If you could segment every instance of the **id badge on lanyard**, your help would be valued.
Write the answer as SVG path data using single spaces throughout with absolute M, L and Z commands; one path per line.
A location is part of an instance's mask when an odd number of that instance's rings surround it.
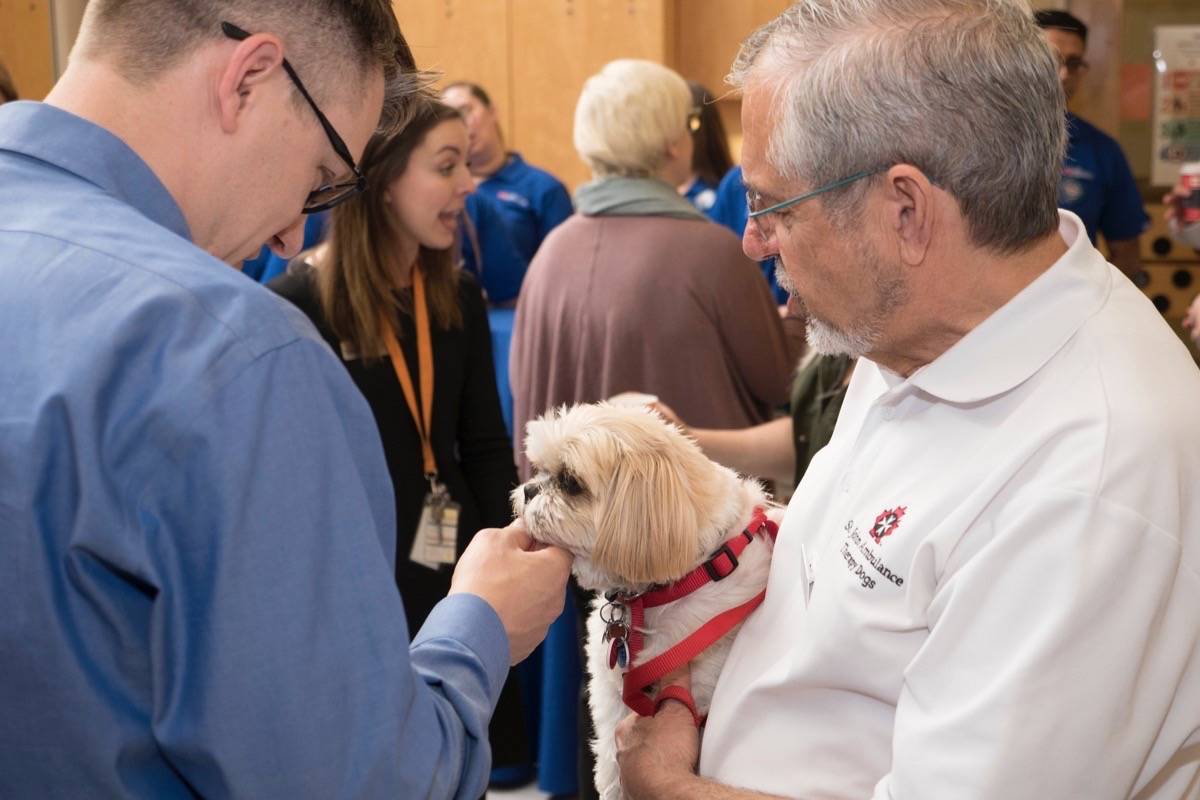
M 439 479 L 431 440 L 434 373 L 429 321 L 421 269 L 416 265 L 413 270 L 414 311 L 421 397 L 419 407 L 407 363 L 400 349 L 395 332 L 386 314 L 381 319 L 390 359 L 421 440 L 424 473 L 429 486 L 409 556 L 411 561 L 435 570 L 441 565 L 454 565 L 457 555 L 458 529 L 461 506 L 452 499 L 446 487 Z

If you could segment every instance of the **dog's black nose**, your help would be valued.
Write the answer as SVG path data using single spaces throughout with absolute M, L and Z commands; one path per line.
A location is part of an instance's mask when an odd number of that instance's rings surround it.
M 524 487 L 524 498 L 527 503 L 531 501 L 538 493 L 538 487 L 532 483 L 527 483 Z

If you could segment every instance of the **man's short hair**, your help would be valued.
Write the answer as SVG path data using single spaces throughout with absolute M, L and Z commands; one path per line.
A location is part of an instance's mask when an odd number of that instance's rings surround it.
M 728 80 L 737 87 L 762 86 L 775 93 L 768 156 L 775 170 L 811 189 L 863 171 L 904 163 L 920 168 L 931 181 L 956 199 L 974 245 L 1002 252 L 1018 251 L 1058 229 L 1057 189 L 1065 146 L 1065 106 L 1056 59 L 1035 24 L 1025 0 L 802 0 L 750 36 L 742 46 Z M 822 195 L 823 206 L 838 227 L 850 227 L 861 212 L 861 200 L 879 177 Z
M 425 85 L 426 79 L 416 71 L 414 58 L 387 0 L 92 0 L 88 3 L 79 42 L 81 56 L 108 60 L 127 80 L 145 84 L 182 61 L 201 44 L 223 38 L 220 23 L 225 20 L 253 33 L 271 33 L 283 40 L 287 57 L 315 95 L 323 99 L 336 97 L 338 90 L 360 85 L 359 78 L 372 69 L 383 69 L 385 81 L 385 101 L 380 127 L 391 128 L 403 122 L 408 99 Z
M 691 92 L 686 82 L 678 73 L 658 63 L 636 59 L 619 59 L 609 63 L 586 81 L 576 107 L 574 119 L 574 147 L 597 176 L 617 175 L 631 177 L 652 176 L 664 164 L 668 144 L 688 134 L 688 117 L 691 107 Z
M 464 88 L 484 106 L 489 109 L 493 108 L 493 104 L 489 95 L 483 87 L 476 83 L 463 80 L 448 83 L 442 90 L 443 96 L 446 91 L 456 88 Z
M 1088 26 L 1081 20 L 1065 10 L 1039 10 L 1034 13 L 1034 19 L 1039 26 L 1044 29 L 1052 28 L 1061 30 L 1078 35 L 1086 46 Z

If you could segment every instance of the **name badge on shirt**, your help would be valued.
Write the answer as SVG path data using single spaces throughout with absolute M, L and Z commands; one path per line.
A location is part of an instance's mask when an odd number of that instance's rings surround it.
M 800 547 L 801 552 L 800 557 L 800 578 L 805 604 L 807 607 L 811 602 L 811 596 L 815 578 L 814 564 L 810 556 L 810 552 L 802 543 Z
M 443 484 L 434 480 L 430 491 L 425 498 L 420 519 L 409 557 L 411 561 L 436 571 L 440 565 L 452 565 L 456 562 L 458 529 L 461 506 L 452 499 Z

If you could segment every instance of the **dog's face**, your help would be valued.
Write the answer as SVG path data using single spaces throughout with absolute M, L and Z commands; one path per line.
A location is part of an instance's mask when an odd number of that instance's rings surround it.
M 597 404 L 558 409 L 527 425 L 526 452 L 537 474 L 512 492 L 513 506 L 535 540 L 560 546 L 576 554 L 574 572 L 583 588 L 639 591 L 647 585 L 672 581 L 684 575 L 704 556 L 704 532 L 711 529 L 738 483 L 737 475 L 707 459 L 691 439 L 647 409 Z

